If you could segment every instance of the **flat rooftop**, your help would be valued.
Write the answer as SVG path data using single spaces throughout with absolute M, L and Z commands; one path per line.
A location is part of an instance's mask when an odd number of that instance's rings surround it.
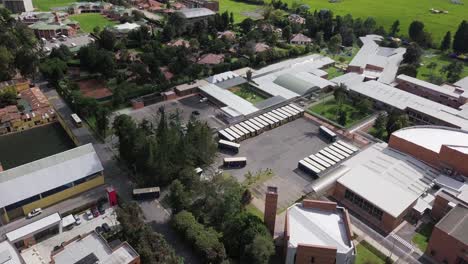
M 74 240 L 65 246 L 63 250 L 52 256 L 52 258 L 55 264 L 66 264 L 77 263 L 80 261 L 84 261 L 81 263 L 91 263 L 114 264 L 127 264 L 139 256 L 128 244 L 124 243 L 116 249 L 112 250 L 104 239 L 100 235 L 95 232 L 90 233 L 82 238 Z M 90 259 L 96 262 L 84 262 L 85 259 Z
M 444 145 L 447 145 L 454 149 L 458 150 L 462 152 L 468 151 L 468 132 L 466 131 L 444 127 L 432 126 L 418 126 L 401 129 L 395 132 L 391 135 L 400 138 L 413 143 L 424 148 L 432 151 L 438 154 L 443 144 Z
M 336 247 L 338 253 L 346 253 L 353 249 L 345 224 L 344 215 L 344 211 L 339 209 L 332 211 L 310 208 L 305 208 L 302 204 L 298 203 L 288 208 L 288 219 L 289 243 L 296 248 L 300 244 L 306 244 L 322 246 Z
M 240 115 L 248 115 L 259 110 L 251 103 L 244 99 L 225 89 L 219 87 L 213 84 L 209 84 L 199 87 L 200 90 L 212 97 L 223 104 L 228 108 L 234 110 L 230 113 L 233 113 L 234 117 Z
M 427 190 L 430 189 L 430 185 L 439 173 L 431 167 L 420 161 L 410 156 L 392 149 L 385 143 L 377 143 L 363 150 L 343 163 L 343 165 L 351 169 L 336 181 L 347 188 L 370 202 L 383 211 L 394 217 L 398 217 Z
M 444 216 L 436 225 L 436 227 L 468 246 L 468 208 L 461 205 L 457 205 Z
M 27 236 L 34 233 L 60 223 L 61 219 L 60 215 L 57 213 L 53 214 L 19 228 L 6 234 L 7 239 L 11 242 L 14 243 L 18 241 L 18 240 Z
M 0 242 L 0 263 L 3 264 L 23 264 L 19 255 L 15 248 L 7 241 L 2 241 L 4 242 Z

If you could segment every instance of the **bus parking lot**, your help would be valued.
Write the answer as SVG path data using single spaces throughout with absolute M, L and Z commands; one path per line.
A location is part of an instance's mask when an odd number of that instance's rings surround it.
M 319 136 L 319 126 L 305 118 L 299 118 L 276 128 L 266 131 L 259 135 L 245 140 L 240 143 L 241 146 L 238 155 L 224 151 L 220 152 L 219 166 L 222 164 L 222 159 L 226 157 L 247 157 L 247 164 L 245 167 L 238 169 L 223 168 L 223 170 L 231 174 L 241 182 L 245 180 L 245 174 L 249 171 L 254 174 L 260 170 L 271 169 L 275 175 L 253 190 L 254 195 L 263 200 L 266 186 L 271 185 L 278 187 L 280 194 L 278 204 L 279 208 L 287 207 L 299 198 L 305 193 L 305 188 L 315 179 L 297 168 L 298 161 L 318 151 L 329 144 L 323 138 Z

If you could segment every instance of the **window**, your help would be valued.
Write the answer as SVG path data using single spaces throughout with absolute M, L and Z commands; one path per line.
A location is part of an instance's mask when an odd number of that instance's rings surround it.
M 311 257 L 310 262 L 311 263 L 315 263 L 315 257 Z
M 383 215 L 383 212 L 367 201 L 349 190 L 346 190 L 345 195 L 345 199 L 348 200 L 359 207 L 364 211 L 375 218 L 379 220 L 381 220 Z

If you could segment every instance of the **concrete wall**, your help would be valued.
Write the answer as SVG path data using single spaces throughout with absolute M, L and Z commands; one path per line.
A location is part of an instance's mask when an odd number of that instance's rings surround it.
M 468 262 L 468 255 L 465 253 L 468 252 L 468 246 L 457 240 L 441 230 L 436 226 L 433 230 L 426 252 L 426 254 L 430 256 L 434 259 L 439 263 L 456 264 L 461 263 L 456 260 L 462 259 L 466 262 Z
M 78 194 L 104 184 L 104 177 L 101 173 L 101 175 L 95 178 L 83 183 L 70 188 L 58 193 L 49 196 L 39 200 L 23 206 L 23 211 L 25 215 L 31 211 L 36 208 L 44 208 L 52 205 L 67 199 Z

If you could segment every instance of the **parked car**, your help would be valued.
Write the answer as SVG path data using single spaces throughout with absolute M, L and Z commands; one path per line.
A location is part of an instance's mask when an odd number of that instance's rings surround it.
M 86 215 L 86 219 L 89 220 L 93 219 L 94 217 L 91 211 L 92 210 L 87 210 L 85 214 Z
M 81 219 L 78 215 L 74 215 L 75 221 L 75 225 L 80 225 L 81 223 Z
M 107 223 L 103 223 L 102 226 L 101 226 L 104 231 L 105 233 L 106 231 L 106 233 L 111 231 L 111 228 L 110 227 Z
M 103 215 L 105 213 L 105 209 L 104 204 L 98 204 L 97 208 L 100 214 Z
M 194 111 L 192 111 L 192 115 L 196 115 L 196 116 L 200 115 L 200 112 L 196 110 Z
M 93 207 L 91 210 L 94 217 L 98 217 L 100 214 L 97 208 L 98 207 Z
M 29 214 L 28 212 L 27 218 L 32 218 L 36 216 L 41 214 L 42 213 L 42 209 L 40 208 L 35 208 L 37 209 L 33 209 Z
M 208 101 L 208 98 L 204 97 L 199 100 L 200 103 L 204 103 L 204 102 Z
M 102 233 L 104 231 L 102 227 L 101 226 L 97 226 L 95 229 L 96 232 L 98 233 Z

